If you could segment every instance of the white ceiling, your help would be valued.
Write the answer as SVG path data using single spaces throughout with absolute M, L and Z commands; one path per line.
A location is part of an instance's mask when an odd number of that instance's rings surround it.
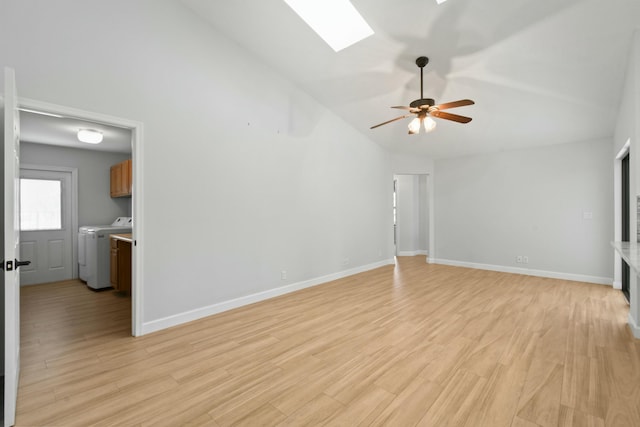
M 75 118 L 62 117 L 62 118 L 43 115 L 24 111 L 20 111 L 20 141 L 99 151 L 130 153 L 132 149 L 131 140 L 131 130 L 122 128 L 80 120 Z M 99 144 L 89 144 L 80 142 L 77 138 L 78 129 L 93 129 L 103 132 L 103 141 Z
M 290 79 L 380 145 L 401 153 L 428 155 L 437 158 L 534 146 L 607 138 L 613 136 L 633 30 L 640 26 L 640 0 L 450 0 L 438 6 L 435 0 L 351 0 L 374 30 L 376 34 L 337 53 L 325 43 L 281 0 L 244 0 L 221 2 L 206 0 L 181 0 L 218 30 Z M 440 103 L 466 98 L 473 99 L 477 104 L 449 111 L 474 118 L 468 125 L 438 119 L 438 127 L 431 134 L 407 135 L 408 118 L 370 131 L 370 126 L 401 115 L 402 111 L 389 109 L 393 105 L 407 105 L 419 96 L 419 72 L 414 59 L 424 55 L 431 59 L 425 70 L 425 95 Z
M 417 154 L 438 158 L 535 146 L 608 138 L 613 136 L 633 30 L 640 27 L 640 0 L 449 0 L 439 6 L 435 0 L 351 0 L 374 30 L 374 35 L 337 53 L 324 42 L 281 0 L 243 0 L 224 2 L 205 0 L 180 0 L 216 29 L 280 72 L 375 142 L 398 153 Z M 116 152 L 131 152 L 131 135 L 129 130 L 65 118 L 61 119 L 21 112 L 21 133 L 23 141 Z M 417 56 L 428 56 L 431 60 L 425 69 L 425 95 L 441 103 L 466 98 L 473 99 L 477 104 L 449 111 L 472 117 L 473 121 L 465 125 L 438 119 L 438 127 L 430 134 L 407 135 L 408 118 L 370 131 L 369 127 L 403 114 L 389 106 L 406 105 L 420 97 L 419 68 L 414 64 Z M 94 146 L 78 142 L 75 134 L 81 126 L 101 130 L 105 136 L 104 142 Z

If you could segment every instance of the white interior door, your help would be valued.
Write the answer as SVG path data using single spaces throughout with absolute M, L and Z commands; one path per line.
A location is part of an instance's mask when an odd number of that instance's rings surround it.
M 48 170 L 29 168 L 21 168 L 20 203 L 20 256 L 23 261 L 27 260 L 31 261 L 31 265 L 20 268 L 20 275 L 21 285 L 28 285 L 46 283 L 73 279 L 73 269 L 72 196 L 71 192 L 72 175 L 71 171 Z
M 19 232 L 19 206 L 17 202 L 19 198 L 19 113 L 17 107 L 17 94 L 14 69 L 4 68 L 4 94 L 3 98 L 4 118 L 4 187 L 4 256 L 3 267 L 5 308 L 4 325 L 4 371 L 5 375 L 4 392 L 4 426 L 12 426 L 15 422 L 15 418 L 19 372 L 19 341 L 20 315 L 19 292 L 20 280 L 18 270 Z

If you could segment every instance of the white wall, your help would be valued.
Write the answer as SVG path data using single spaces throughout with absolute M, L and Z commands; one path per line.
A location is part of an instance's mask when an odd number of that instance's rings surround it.
M 15 0 L 3 2 L 0 39 L 13 42 L 0 44 L 0 64 L 15 67 L 21 96 L 144 122 L 143 218 L 135 218 L 143 224 L 145 240 L 139 244 L 145 269 L 143 316 L 146 332 L 214 312 L 225 302 L 285 285 L 307 281 L 348 270 L 375 265 L 391 258 L 391 167 L 388 153 L 232 42 L 223 37 L 178 3 L 164 0 L 92 2 L 64 1 L 48 2 Z M 281 270 L 287 270 L 287 280 L 281 280 Z
M 78 169 L 78 225 L 89 225 L 110 224 L 118 216 L 131 216 L 131 198 L 110 198 L 110 166 L 132 157 L 130 154 L 112 153 L 46 145 L 26 142 L 21 142 L 21 163 L 38 165 L 72 167 Z
M 434 173 L 434 162 L 431 158 L 420 156 L 413 156 L 401 154 L 393 154 L 391 158 L 393 174 L 429 175 Z
M 568 144 L 435 161 L 435 182 L 436 258 L 443 262 L 536 274 L 577 279 L 611 284 L 613 272 L 610 242 L 613 236 L 613 208 L 611 142 L 606 140 Z M 528 264 L 515 263 L 517 255 L 528 256 Z M 584 213 L 592 213 L 592 219 L 584 219 Z

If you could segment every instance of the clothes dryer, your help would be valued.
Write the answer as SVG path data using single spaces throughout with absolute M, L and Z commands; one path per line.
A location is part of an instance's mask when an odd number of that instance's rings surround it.
M 85 226 L 79 227 L 78 240 L 78 249 L 79 277 L 92 289 L 99 289 L 111 287 L 110 278 L 110 247 L 109 236 L 112 234 L 131 233 L 133 223 L 131 217 L 119 217 L 110 225 Z

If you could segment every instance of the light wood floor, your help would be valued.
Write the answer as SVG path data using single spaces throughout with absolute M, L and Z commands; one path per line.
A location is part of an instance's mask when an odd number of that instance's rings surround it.
M 109 292 L 93 293 L 78 281 L 22 288 L 22 368 L 17 419 L 18 426 L 70 426 L 287 425 L 492 426 L 640 426 L 640 340 L 634 340 L 626 324 L 628 309 L 620 292 L 606 286 L 425 264 L 424 257 L 401 258 L 397 267 L 389 266 L 142 337 L 130 338 L 130 300 Z

